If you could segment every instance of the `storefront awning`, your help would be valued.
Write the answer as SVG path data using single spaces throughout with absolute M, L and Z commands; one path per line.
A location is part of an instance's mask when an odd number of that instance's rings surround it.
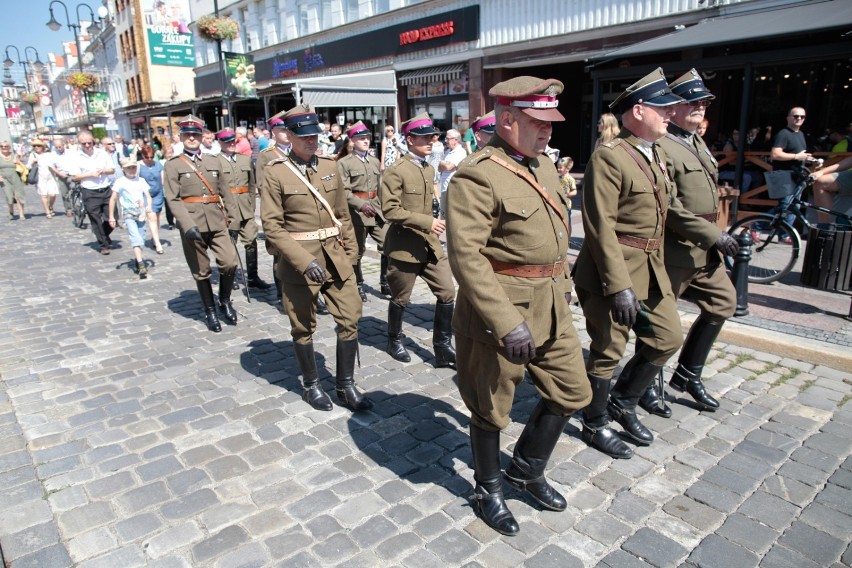
M 746 42 L 768 37 L 811 33 L 815 31 L 852 25 L 852 3 L 847 0 L 812 0 L 797 5 L 725 15 L 702 21 L 691 27 L 610 52 L 596 59 L 611 59 L 669 51 L 677 51 L 694 47 Z
M 298 89 L 300 93 L 300 99 L 316 107 L 394 107 L 398 104 L 396 98 L 397 90 L 394 70 L 383 71 L 298 80 L 294 86 L 294 90 Z
M 417 85 L 430 82 L 439 82 L 457 79 L 463 75 L 466 71 L 466 65 L 462 63 L 456 64 L 429 68 L 401 73 L 399 77 L 399 83 L 404 86 Z

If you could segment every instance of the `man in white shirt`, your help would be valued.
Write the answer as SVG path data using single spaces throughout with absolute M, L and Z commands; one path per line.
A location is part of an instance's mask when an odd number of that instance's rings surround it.
M 445 137 L 446 147 L 443 158 L 440 162 L 437 169 L 441 172 L 440 189 L 440 200 L 441 218 L 446 219 L 447 191 L 448 185 L 458 166 L 467 155 L 464 147 L 461 142 L 462 138 L 461 133 L 455 129 L 447 130 Z
M 208 129 L 205 128 L 202 133 L 200 149 L 202 154 L 217 155 L 221 154 L 221 146 L 215 138 L 214 133 Z
M 75 156 L 69 156 L 67 163 L 73 181 L 79 182 L 82 188 L 82 195 L 85 208 L 90 220 L 92 230 L 95 235 L 99 245 L 101 254 L 109 255 L 112 242 L 109 236 L 113 228 L 108 224 L 109 214 L 109 205 L 111 194 L 111 180 L 115 170 L 109 156 L 103 150 L 94 148 L 94 139 L 91 133 L 83 130 L 78 136 L 78 141 L 80 149 Z
M 49 168 L 56 178 L 62 198 L 66 216 L 71 217 L 72 213 L 71 209 L 72 207 L 69 194 L 70 190 L 69 183 L 70 180 L 68 160 L 70 152 L 66 151 L 64 136 L 55 136 L 53 140 L 53 150 L 50 155 L 51 157 L 51 166 Z

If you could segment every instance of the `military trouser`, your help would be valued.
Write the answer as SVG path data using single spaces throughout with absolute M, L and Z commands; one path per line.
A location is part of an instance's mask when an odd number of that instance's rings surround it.
M 253 218 L 249 219 L 242 219 L 239 223 L 239 240 L 244 246 L 248 246 L 257 241 L 258 227 L 256 220 Z
M 238 260 L 235 246 L 226 229 L 217 231 L 201 232 L 203 241 L 188 240 L 181 231 L 182 246 L 187 263 L 195 280 L 204 280 L 209 279 L 212 273 L 208 253 L 208 249 L 213 251 L 220 273 L 232 275 L 237 271 Z
M 282 281 L 282 301 L 291 324 L 291 333 L 295 344 L 306 344 L 311 342 L 313 334 L 316 330 L 316 301 L 320 291 L 323 295 L 329 312 L 337 325 L 337 337 L 342 340 L 356 339 L 358 334 L 358 324 L 362 311 L 362 303 L 356 287 L 354 274 L 344 281 L 340 281 L 327 272 L 328 276 L 327 280 L 321 284 L 296 284 Z
M 428 263 L 411 263 L 389 258 L 388 264 L 387 277 L 391 292 L 391 301 L 404 308 L 409 302 L 416 279 L 419 275 L 427 284 L 440 303 L 449 303 L 454 301 L 455 293 L 455 288 L 448 259 L 445 256 L 434 264 Z
M 736 290 L 726 272 L 725 265 L 721 261 L 702 268 L 685 268 L 666 265 L 666 270 L 669 276 L 674 294 L 678 299 L 688 290 L 689 296 L 701 310 L 703 319 L 711 323 L 721 323 L 733 316 L 736 309 Z

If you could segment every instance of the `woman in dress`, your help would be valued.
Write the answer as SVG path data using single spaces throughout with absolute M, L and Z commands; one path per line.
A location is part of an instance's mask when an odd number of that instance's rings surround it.
M 141 150 L 142 159 L 141 166 L 139 170 L 139 176 L 148 183 L 151 200 L 151 208 L 148 214 L 148 222 L 153 243 L 155 249 L 158 254 L 164 253 L 159 237 L 160 215 L 164 206 L 163 183 L 163 175 L 164 167 L 162 163 L 155 160 L 155 149 L 150 146 L 144 146 Z
M 53 164 L 53 157 L 48 153 L 46 144 L 40 140 L 36 140 L 31 143 L 33 151 L 28 162 L 27 167 L 31 169 L 38 163 L 38 174 L 36 186 L 37 190 L 42 202 L 46 217 L 50 218 L 54 217 L 54 206 L 56 199 L 60 192 L 58 183 L 50 169 Z
M 16 166 L 24 167 L 13 151 L 11 143 L 6 139 L 0 142 L 0 184 L 4 191 L 8 205 L 9 211 L 9 219 L 14 221 L 14 205 L 17 203 L 19 211 L 19 219 L 25 219 L 25 185 L 18 173 Z
M 389 125 L 385 129 L 385 136 L 382 140 L 381 149 L 381 170 L 383 171 L 397 161 L 398 153 L 396 146 L 398 142 L 394 127 Z
M 600 145 L 608 142 L 615 138 L 620 133 L 620 128 L 616 116 L 611 113 L 602 114 L 597 124 L 597 128 L 599 135 L 595 143 L 595 149 L 597 149 Z

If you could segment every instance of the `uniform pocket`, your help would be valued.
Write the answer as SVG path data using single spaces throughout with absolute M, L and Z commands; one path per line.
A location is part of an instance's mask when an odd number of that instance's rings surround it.
M 501 199 L 501 212 L 498 230 L 506 247 L 510 250 L 529 250 L 538 248 L 544 244 L 547 237 L 547 231 L 543 227 L 552 226 L 540 197 L 514 197 Z

